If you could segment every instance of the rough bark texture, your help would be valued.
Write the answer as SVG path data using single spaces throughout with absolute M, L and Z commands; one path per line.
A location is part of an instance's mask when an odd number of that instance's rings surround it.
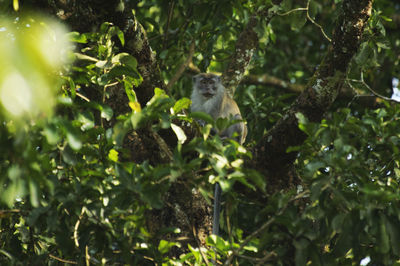
M 235 52 L 228 67 L 225 71 L 222 76 L 222 81 L 228 92 L 232 95 L 234 94 L 236 88 L 242 79 L 245 72 L 251 60 L 254 51 L 258 43 L 258 37 L 254 30 L 254 28 L 257 24 L 258 19 L 254 14 L 250 19 L 250 20 L 245 29 L 240 35 L 236 43 Z
M 296 152 L 287 153 L 286 151 L 289 147 L 299 145 L 305 140 L 306 136 L 298 127 L 297 119 L 295 115 L 299 112 L 306 116 L 311 122 L 319 122 L 324 114 L 335 100 L 343 83 L 349 63 L 359 47 L 364 27 L 371 13 L 372 4 L 372 0 L 347 0 L 343 2 L 343 9 L 334 32 L 331 45 L 321 65 L 308 84 L 305 90 L 297 99 L 283 117 L 259 142 L 254 150 L 255 158 L 255 167 L 265 174 L 271 189 L 274 191 L 287 188 L 296 184 L 296 178 L 292 166 L 297 154 Z
M 257 47 L 258 43 L 258 37 L 254 29 L 256 26 L 260 18 L 265 18 L 268 24 L 269 22 L 275 14 L 275 12 L 269 12 L 268 10 L 262 9 L 251 16 L 248 23 L 245 28 L 239 36 L 237 42 L 236 40 L 235 52 L 227 68 L 222 75 L 222 81 L 225 87 L 230 94 L 234 95 L 235 90 L 241 81 L 250 63 L 254 51 Z M 278 0 L 276 4 L 279 4 L 282 0 Z
M 139 72 L 143 78 L 143 82 L 135 91 L 137 90 L 139 102 L 143 105 L 149 100 L 150 100 L 154 93 L 154 88 L 158 87 L 165 90 L 166 87 L 160 75 L 160 71 L 156 60 L 155 55 L 151 49 L 146 33 L 141 24 L 136 19 L 129 10 L 124 12 L 125 19 L 121 25 L 116 24 L 124 31 L 126 41 L 125 50 L 128 52 L 138 60 L 138 68 Z

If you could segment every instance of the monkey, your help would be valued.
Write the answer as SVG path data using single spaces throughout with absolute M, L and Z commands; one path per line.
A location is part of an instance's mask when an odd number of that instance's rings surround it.
M 204 112 L 210 115 L 213 119 L 222 118 L 228 118 L 236 120 L 241 120 L 242 118 L 239 108 L 236 102 L 230 97 L 222 84 L 220 76 L 209 73 L 200 73 L 200 74 L 193 76 L 193 88 L 191 96 L 192 105 L 191 106 L 191 112 Z M 224 138 L 231 138 L 236 131 L 238 135 L 236 139 L 240 144 L 244 143 L 247 133 L 247 128 L 244 122 L 239 122 L 233 125 L 232 125 L 220 133 L 220 136 Z
M 237 120 L 241 120 L 242 118 L 240 111 L 236 102 L 230 97 L 222 84 L 220 76 L 209 73 L 200 73 L 200 74 L 193 76 L 193 88 L 191 96 L 192 105 L 191 106 L 191 112 L 204 112 L 210 115 L 213 119 L 222 118 L 228 118 Z M 220 186 L 217 182 L 215 185 L 214 196 L 212 234 L 217 235 L 219 234 L 219 220 L 221 200 L 221 190 Z M 221 137 L 226 137 L 231 138 L 235 132 L 238 133 L 237 141 L 241 144 L 244 143 L 247 133 L 247 128 L 244 122 L 239 122 L 229 127 L 220 133 Z

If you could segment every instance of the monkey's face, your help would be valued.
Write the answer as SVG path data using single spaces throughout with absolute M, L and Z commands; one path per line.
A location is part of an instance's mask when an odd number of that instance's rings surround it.
M 220 77 L 216 75 L 212 74 L 199 74 L 193 77 L 194 88 L 196 88 L 202 96 L 208 99 L 209 98 L 211 98 L 218 93 L 218 87 L 220 84 Z

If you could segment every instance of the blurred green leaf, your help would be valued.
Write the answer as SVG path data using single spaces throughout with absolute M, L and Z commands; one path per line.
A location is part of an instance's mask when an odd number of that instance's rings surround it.
M 82 43 L 87 43 L 87 38 L 85 34 L 81 34 L 78 32 L 69 32 L 68 35 L 69 39 L 73 42 Z

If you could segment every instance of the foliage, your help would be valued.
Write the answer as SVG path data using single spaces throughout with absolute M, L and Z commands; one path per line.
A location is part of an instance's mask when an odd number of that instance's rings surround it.
M 251 146 L 275 124 L 294 99 L 295 94 L 275 87 L 260 84 L 240 85 L 236 97 L 250 131 L 245 148 L 232 140 L 224 140 L 211 134 L 211 127 L 222 128 L 230 124 L 225 120 L 214 121 L 203 114 L 188 114 L 190 87 L 190 77 L 186 74 L 175 84 L 171 93 L 155 88 L 153 97 L 145 106 L 138 103 L 135 90 L 142 82 L 137 59 L 123 51 L 125 40 L 123 30 L 105 21 L 92 33 L 69 32 L 67 36 L 76 46 L 73 65 L 50 72 L 51 67 L 32 64 L 44 61 L 43 53 L 33 49 L 39 42 L 22 40 L 18 32 L 28 30 L 16 19 L 15 48 L 14 55 L 24 48 L 32 53 L 25 58 L 9 59 L 7 47 L 1 45 L 0 58 L 12 66 L 16 60 L 26 63 L 22 69 L 41 71 L 40 76 L 54 88 L 63 82 L 56 99 L 56 109 L 45 116 L 26 116 L 21 121 L 8 115 L 4 102 L 0 118 L 0 264 L 55 264 L 60 261 L 74 263 L 152 265 L 200 265 L 214 260 L 242 265 L 262 264 L 279 265 L 353 265 L 368 257 L 376 265 L 397 265 L 400 258 L 400 215 L 399 202 L 400 164 L 399 105 L 382 99 L 373 107 L 354 97 L 350 104 L 347 98 L 340 98 L 321 123 L 310 123 L 301 113 L 297 114 L 300 129 L 309 136 L 304 144 L 289 149 L 300 152 L 295 165 L 303 184 L 296 189 L 268 194 L 269 180 L 245 163 L 252 160 Z M 234 50 L 235 41 L 253 13 L 266 7 L 274 7 L 273 1 L 175 1 L 147 0 L 133 2 L 135 14 L 146 30 L 150 41 L 160 63 L 162 77 L 168 81 L 187 57 L 188 42 L 197 42 L 193 62 L 202 70 L 223 71 Z M 329 36 L 343 1 L 309 1 L 309 10 L 290 11 L 307 5 L 307 1 L 285 0 L 278 10 L 278 16 L 269 24 L 262 22 L 257 26 L 260 42 L 249 72 L 258 76 L 266 72 L 291 83 L 305 84 L 318 66 L 329 44 L 317 26 L 308 19 L 307 15 L 319 22 Z M 165 206 L 164 197 L 173 184 L 181 179 L 186 180 L 189 190 L 198 190 L 209 203 L 214 183 L 219 182 L 224 193 L 222 236 L 208 236 L 205 246 L 183 246 L 176 238 L 181 228 L 164 228 L 156 232 L 149 230 L 149 213 Z M 367 84 L 380 94 L 390 95 L 389 81 L 399 74 L 398 61 L 400 38 L 396 24 L 388 18 L 399 14 L 399 6 L 390 1 L 382 0 L 375 3 L 374 11 L 359 52 L 352 62 L 348 83 L 357 93 L 370 94 Z M 177 139 L 170 161 L 153 164 L 145 158 L 142 162 L 132 162 L 124 143 L 125 137 L 133 131 L 148 130 L 156 134 L 171 128 Z M 110 87 L 120 85 L 129 100 L 129 112 L 117 115 L 107 100 L 113 96 Z M 195 138 L 188 140 L 179 123 L 193 122 L 194 117 L 209 122 Z M 9 75 L 0 71 L 0 88 Z M 177 247 L 184 251 L 178 258 L 171 255 Z M 12 22 L 1 31 L 10 32 Z M 47 101 L 39 99 L 39 106 Z

